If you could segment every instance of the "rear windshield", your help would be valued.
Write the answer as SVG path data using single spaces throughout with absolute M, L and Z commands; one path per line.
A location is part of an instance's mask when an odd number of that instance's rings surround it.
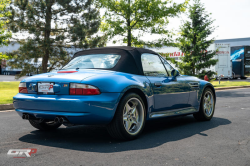
M 78 69 L 76 68 L 83 69 L 92 69 L 96 68 L 105 69 L 110 69 L 114 67 L 117 63 L 119 60 L 121 56 L 120 55 L 112 54 L 90 54 L 92 55 L 87 55 L 79 56 L 70 61 L 67 65 L 62 68 L 63 69 Z

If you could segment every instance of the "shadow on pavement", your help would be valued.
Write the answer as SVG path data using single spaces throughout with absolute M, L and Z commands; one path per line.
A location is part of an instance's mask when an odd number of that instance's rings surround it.
M 184 117 L 172 118 L 156 120 L 148 122 L 147 123 L 142 136 L 135 140 L 126 142 L 118 141 L 110 137 L 104 126 L 79 126 L 68 128 L 59 128 L 58 130 L 54 131 L 45 132 L 37 130 L 33 131 L 29 134 L 22 136 L 19 140 L 23 142 L 46 146 L 67 149 L 92 152 L 108 153 L 125 151 L 134 150 L 146 149 L 153 148 L 159 146 L 168 142 L 180 140 L 194 135 L 199 134 L 203 136 L 207 136 L 207 134 L 201 133 L 207 130 L 218 127 L 222 125 L 227 125 L 231 123 L 229 120 L 221 118 L 214 117 L 211 121 L 203 122 L 198 122 L 191 116 L 186 116 Z

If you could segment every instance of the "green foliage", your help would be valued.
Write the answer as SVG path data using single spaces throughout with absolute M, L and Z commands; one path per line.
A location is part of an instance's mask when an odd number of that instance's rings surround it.
M 142 46 L 153 47 L 161 47 L 165 45 L 171 45 L 171 37 L 172 33 L 167 30 L 166 27 L 169 22 L 168 18 L 175 17 L 180 13 L 185 11 L 185 8 L 189 0 L 187 0 L 181 4 L 172 3 L 171 1 L 167 0 L 119 0 L 97 0 L 102 7 L 106 8 L 106 12 L 104 16 L 104 21 L 102 24 L 101 29 L 108 34 L 110 40 L 112 39 L 113 43 L 119 42 L 128 44 L 126 46 L 144 47 Z M 153 40 L 146 41 L 141 38 L 146 34 L 144 33 L 152 34 L 156 34 L 162 36 L 158 40 L 152 41 Z
M 195 75 L 203 79 L 204 75 L 208 75 L 209 79 L 215 73 L 209 70 L 204 70 L 216 64 L 218 60 L 212 59 L 215 55 L 217 51 L 207 51 L 209 46 L 214 42 L 214 39 L 208 40 L 208 37 L 213 33 L 215 29 L 212 25 L 215 20 L 211 20 L 210 15 L 206 13 L 205 9 L 203 4 L 201 4 L 200 0 L 194 0 L 194 4 L 191 6 L 189 6 L 188 14 L 189 20 L 185 21 L 181 28 L 180 36 L 177 40 L 178 42 L 177 47 L 186 55 L 180 58 L 182 62 L 175 62 L 176 66 L 180 69 L 183 74 L 188 75 Z
M 0 3 L 0 47 L 5 45 L 6 47 L 8 44 L 8 39 L 12 36 L 11 32 L 7 31 L 6 23 L 7 24 L 9 22 L 7 18 L 8 17 L 11 15 L 11 12 L 6 9 L 10 3 L 12 1 L 10 0 L 1 0 Z M 0 53 L 0 64 L 2 59 L 8 59 L 8 56 L 5 54 L 1 52 Z
M 105 45 L 107 40 L 106 36 L 98 36 L 97 33 L 101 24 L 101 20 L 98 9 L 94 5 L 92 0 L 14 0 L 14 3 L 10 6 L 11 14 L 9 26 L 13 32 L 25 35 L 24 39 L 16 39 L 21 45 L 20 49 L 10 54 L 14 57 L 14 61 L 7 63 L 13 67 L 22 68 L 23 70 L 19 76 L 25 75 L 26 73 L 35 72 L 36 68 L 30 63 L 31 61 L 37 62 L 38 58 L 42 58 L 42 64 L 40 67 L 40 71 L 47 72 L 48 63 L 49 61 L 51 65 L 48 70 L 49 72 L 59 66 L 62 66 L 67 63 L 70 58 L 69 53 L 64 49 L 71 46 L 77 48 L 86 49 L 96 47 L 101 47 Z

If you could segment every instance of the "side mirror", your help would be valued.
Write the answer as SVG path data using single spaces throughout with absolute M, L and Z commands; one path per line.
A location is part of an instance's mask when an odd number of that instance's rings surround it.
M 173 69 L 171 72 L 172 77 L 176 77 L 180 75 L 179 74 L 178 70 Z

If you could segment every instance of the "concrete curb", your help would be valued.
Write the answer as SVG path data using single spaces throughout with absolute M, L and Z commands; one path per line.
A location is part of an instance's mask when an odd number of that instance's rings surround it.
M 15 109 L 14 108 L 13 104 L 3 104 L 5 105 L 0 105 L 0 111 L 11 110 Z
M 246 88 L 250 88 L 250 86 L 235 86 L 233 87 L 225 87 L 215 88 L 215 91 L 226 90 L 237 89 Z

